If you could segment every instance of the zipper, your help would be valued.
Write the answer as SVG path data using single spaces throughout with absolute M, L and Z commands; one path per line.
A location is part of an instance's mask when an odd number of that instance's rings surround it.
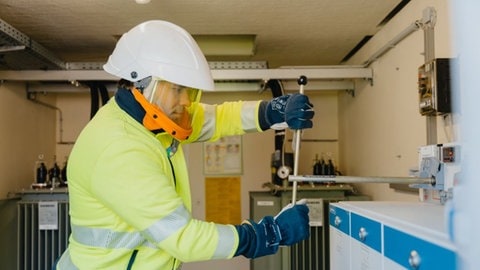
M 138 250 L 134 250 L 130 258 L 127 266 L 127 270 L 131 270 L 132 267 L 135 260 L 136 256 L 138 252 Z
M 172 173 L 175 189 L 176 187 L 176 177 L 174 167 L 171 159 L 178 149 L 179 141 L 178 141 L 175 139 L 173 139 L 171 144 L 170 147 L 167 148 L 167 155 L 170 166 Z M 181 265 L 176 269 L 175 267 L 177 259 L 175 257 L 173 262 L 172 269 L 173 270 L 179 270 L 181 269 Z
M 171 159 L 178 149 L 179 141 L 178 141 L 175 139 L 173 139 L 171 144 L 170 147 L 167 148 L 167 155 L 170 166 L 171 169 L 174 182 L 174 186 L 176 187 L 176 177 L 174 167 Z
M 173 164 L 170 158 L 168 158 L 169 163 L 171 168 L 174 182 L 174 186 L 176 187 L 176 178 Z
M 176 268 L 175 267 L 177 260 L 178 259 L 174 258 L 172 269 L 173 270 L 181 270 L 183 267 L 183 263 L 180 262 L 179 266 Z

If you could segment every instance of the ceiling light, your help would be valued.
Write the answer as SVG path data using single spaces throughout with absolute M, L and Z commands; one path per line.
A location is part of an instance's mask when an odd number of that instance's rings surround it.
M 151 0 L 136 0 L 134 1 L 138 4 L 146 4 L 150 3 Z

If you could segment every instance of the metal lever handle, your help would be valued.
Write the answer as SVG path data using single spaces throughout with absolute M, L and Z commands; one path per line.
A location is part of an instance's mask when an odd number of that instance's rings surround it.
M 421 262 L 421 258 L 417 251 L 416 250 L 412 250 L 410 253 L 408 261 L 409 261 L 409 265 L 413 268 L 411 269 L 418 269 L 420 266 Z
M 295 143 L 294 162 L 294 166 L 293 175 L 296 176 L 298 175 L 299 152 L 300 146 L 301 129 L 297 129 L 299 130 L 295 130 Z M 299 85 L 299 92 L 300 94 L 304 94 L 304 87 L 307 83 L 307 77 L 303 75 L 302 75 L 298 78 L 297 82 Z M 298 185 L 297 181 L 293 181 L 292 196 L 292 204 L 294 205 L 296 204 L 297 186 Z
M 363 241 L 365 241 L 368 234 L 368 233 L 364 227 L 361 227 L 359 230 L 359 231 L 358 235 L 360 240 Z
M 335 216 L 334 221 L 334 225 L 337 227 L 339 227 L 342 222 L 341 218 L 339 216 Z

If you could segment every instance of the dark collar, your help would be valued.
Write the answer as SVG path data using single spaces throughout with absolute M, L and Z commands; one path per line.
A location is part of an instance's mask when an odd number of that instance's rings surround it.
M 129 89 L 123 88 L 119 88 L 115 95 L 115 100 L 121 109 L 123 110 L 138 122 L 143 125 L 143 120 L 146 114 L 145 110 L 135 99 L 132 93 Z M 161 129 L 159 130 L 152 130 L 153 134 L 157 134 L 165 131 Z

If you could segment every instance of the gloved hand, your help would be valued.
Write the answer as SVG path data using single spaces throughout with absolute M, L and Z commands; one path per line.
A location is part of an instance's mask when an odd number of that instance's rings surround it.
M 302 199 L 295 204 L 297 205 L 289 204 L 282 209 L 274 218 L 275 222 L 278 224 L 282 238 L 279 245 L 292 245 L 305 239 L 309 237 L 309 209 L 306 205 L 306 199 Z
M 259 110 L 259 118 L 262 129 L 270 128 L 280 130 L 288 127 L 292 129 L 299 129 L 310 128 L 314 125 L 311 120 L 314 115 L 313 106 L 310 102 L 308 96 L 301 94 L 289 94 L 272 99 L 270 102 L 266 103 L 265 108 Z
M 276 254 L 280 245 L 292 245 L 309 237 L 309 227 L 308 208 L 304 202 L 294 206 L 290 205 L 283 208 L 281 212 L 276 217 L 266 216 L 258 223 L 249 220 L 244 222 L 240 225 L 235 226 L 239 235 L 239 245 L 234 256 L 242 255 L 251 259 L 267 255 Z
M 246 220 L 240 225 L 235 225 L 239 236 L 239 245 L 234 256 L 243 255 L 246 257 L 251 259 L 267 255 L 275 254 L 278 250 L 280 241 L 281 239 L 280 230 L 273 217 L 269 216 L 265 216 L 258 224 L 251 220 Z

